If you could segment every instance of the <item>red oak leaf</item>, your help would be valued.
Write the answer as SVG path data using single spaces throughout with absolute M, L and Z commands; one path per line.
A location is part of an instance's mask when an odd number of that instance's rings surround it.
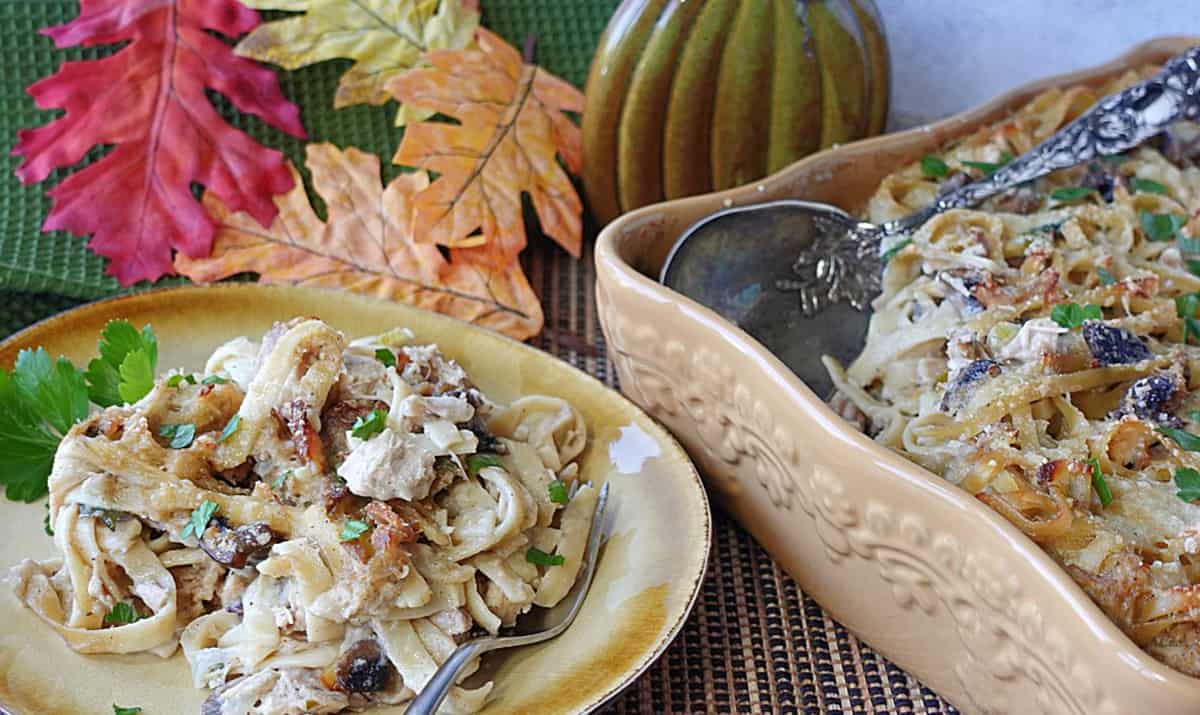
M 172 273 L 172 247 L 196 259 L 210 254 L 216 226 L 192 193 L 192 182 L 202 184 L 234 211 L 244 211 L 268 226 L 278 212 L 272 196 L 292 189 L 293 177 L 282 153 L 265 147 L 224 121 L 205 95 L 206 88 L 222 93 L 235 107 L 297 137 L 305 137 L 297 107 L 283 97 L 273 71 L 234 54 L 232 48 L 209 30 L 233 38 L 259 25 L 258 15 L 235 0 L 81 0 L 79 17 L 67 24 L 42 30 L 59 48 L 130 42 L 113 55 L 97 60 L 64 63 L 56 74 L 27 88 L 41 109 L 65 109 L 65 115 L 38 129 L 20 131 L 13 154 L 26 157 L 15 173 L 24 184 L 43 180 L 55 168 L 73 165 L 94 145 L 116 145 L 108 155 L 75 173 L 48 192 L 54 204 L 42 227 L 45 231 L 66 230 L 79 235 L 93 234 L 88 247 L 111 260 L 108 270 L 123 285 Z

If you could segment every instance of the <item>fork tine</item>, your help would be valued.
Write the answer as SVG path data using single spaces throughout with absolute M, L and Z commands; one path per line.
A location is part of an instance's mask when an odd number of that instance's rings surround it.
M 551 639 L 562 633 L 574 621 L 591 586 L 604 529 L 603 523 L 611 483 L 606 482 L 601 488 L 594 508 L 591 527 L 581 569 L 573 589 L 572 599 L 568 613 L 560 623 L 543 631 L 522 636 L 495 637 L 485 637 L 462 643 L 440 667 L 414 700 L 410 701 L 406 710 L 406 715 L 434 715 L 462 671 L 476 657 L 491 650 L 536 643 Z

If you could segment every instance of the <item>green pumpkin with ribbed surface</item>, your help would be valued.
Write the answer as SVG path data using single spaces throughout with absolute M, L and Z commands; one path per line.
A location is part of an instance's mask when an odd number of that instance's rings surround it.
M 583 118 L 585 191 L 592 211 L 602 223 L 642 205 L 731 187 L 754 181 L 822 148 L 879 133 L 886 121 L 889 81 L 887 46 L 872 0 L 625 0 L 618 8 L 600 40 L 587 82 L 587 101 Z

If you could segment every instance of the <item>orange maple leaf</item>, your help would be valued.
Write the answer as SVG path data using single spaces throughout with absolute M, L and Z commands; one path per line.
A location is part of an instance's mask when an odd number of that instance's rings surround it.
M 428 175 L 422 171 L 401 175 L 384 188 L 379 177 L 379 157 L 350 147 L 343 151 L 329 143 L 308 144 L 306 164 L 311 171 L 314 189 L 325 199 L 328 218 L 323 222 L 313 210 L 294 165 L 295 189 L 274 199 L 280 212 L 267 230 L 244 212 L 233 212 L 211 192 L 206 192 L 202 203 L 219 226 L 210 258 L 194 259 L 178 252 L 175 270 L 197 282 L 211 282 L 243 272 L 257 272 L 261 282 L 343 289 L 406 303 L 452 315 L 522 340 L 540 332 L 543 320 L 541 308 L 516 259 L 499 266 L 493 256 L 472 248 L 450 249 L 448 260 L 435 244 L 413 242 L 410 231 L 415 197 L 430 186 Z
M 581 134 L 567 112 L 582 112 L 583 94 L 569 84 L 537 67 L 523 62 L 519 52 L 493 33 L 480 27 L 475 34 L 478 49 L 436 50 L 424 55 L 429 67 L 412 69 L 390 80 L 387 86 L 401 102 L 433 110 L 456 119 L 461 123 L 423 122 L 408 125 L 393 162 L 439 173 L 439 178 L 415 199 L 414 233 L 418 239 L 450 246 L 488 246 L 488 258 L 498 264 L 513 260 L 526 244 L 521 202 L 521 192 L 528 192 L 544 232 L 577 258 L 580 254 L 582 202 L 556 156 L 575 174 L 581 164 Z

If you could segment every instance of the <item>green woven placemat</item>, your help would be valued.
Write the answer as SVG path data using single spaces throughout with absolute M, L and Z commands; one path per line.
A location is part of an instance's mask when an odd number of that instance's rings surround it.
M 7 76 L 0 81 L 0 144 L 4 150 L 0 165 L 0 289 L 53 293 L 78 298 L 95 298 L 120 291 L 118 284 L 104 273 L 105 262 L 85 249 L 85 239 L 62 232 L 42 234 L 39 228 L 50 206 L 44 192 L 67 174 L 57 171 L 45 182 L 24 187 L 12 174 L 21 159 L 10 155 L 18 129 L 43 125 L 55 115 L 36 108 L 24 87 L 54 72 L 63 61 L 102 56 L 112 48 L 58 50 L 38 29 L 67 22 L 77 15 L 78 2 L 62 0 L 0 0 L 0 64 Z M 537 60 L 551 71 L 582 87 L 596 40 L 618 0 L 482 0 L 484 24 L 520 47 L 529 32 L 537 36 Z M 388 163 L 399 142 L 401 131 L 392 126 L 396 105 L 350 107 L 333 111 L 332 99 L 339 76 L 351 65 L 350 61 L 333 61 L 292 72 L 278 72 L 284 94 L 302 108 L 302 119 L 311 141 L 330 141 L 340 146 L 352 145 L 381 155 L 386 179 L 398 171 Z M 300 166 L 305 142 L 283 134 L 251 116 L 236 114 L 222 101 L 217 107 L 232 123 L 267 145 L 281 150 Z M 88 158 L 93 159 L 100 154 L 94 150 Z

